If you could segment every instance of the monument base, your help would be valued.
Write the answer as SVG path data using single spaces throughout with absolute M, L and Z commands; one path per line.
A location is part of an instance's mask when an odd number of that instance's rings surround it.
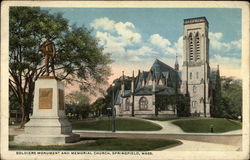
M 31 135 L 27 134 L 21 135 L 15 137 L 14 145 L 30 146 L 37 145 L 63 145 L 67 143 L 71 143 L 79 141 L 80 136 L 77 134 L 73 134 L 73 133 L 70 135 L 62 135 L 64 134 L 58 135 Z
M 62 145 L 66 143 L 70 143 L 79 141 L 80 137 L 80 135 L 72 133 L 71 125 L 68 120 L 67 117 L 62 118 L 56 117 L 31 117 L 29 122 L 25 125 L 25 134 L 17 136 L 14 137 L 14 144 L 19 145 Z
M 24 133 L 23 135 L 15 136 L 14 139 L 14 144 L 21 145 L 62 145 L 68 143 L 79 141 L 80 137 L 79 135 L 72 133 L 72 127 L 65 114 L 64 105 L 64 87 L 63 83 L 53 78 L 47 78 L 45 79 L 40 79 L 36 81 L 35 88 L 34 103 L 33 114 L 30 118 L 29 122 L 25 124 Z

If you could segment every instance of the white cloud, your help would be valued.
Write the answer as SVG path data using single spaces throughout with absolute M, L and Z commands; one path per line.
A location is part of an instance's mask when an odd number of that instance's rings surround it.
M 223 37 L 223 34 L 221 32 L 217 32 L 213 33 L 214 32 L 209 32 L 209 37 L 210 39 L 219 40 Z
M 96 29 L 102 29 L 108 31 L 110 31 L 114 29 L 115 22 L 113 20 L 109 20 L 107 17 L 103 17 L 103 18 L 96 19 L 89 25 L 92 27 Z
M 157 47 L 165 48 L 171 45 L 171 42 L 167 39 L 164 38 L 158 34 L 155 34 L 151 35 L 149 40 L 151 44 L 152 43 L 154 45 L 159 46 Z
M 174 47 L 176 52 L 178 55 L 182 55 L 183 53 L 183 36 L 179 37 L 178 41 L 174 43 Z
M 118 35 L 120 35 L 123 39 L 129 43 L 131 42 L 135 42 L 137 43 L 141 41 L 141 36 L 140 34 L 133 31 L 135 28 L 135 27 L 131 22 L 127 22 L 123 23 L 121 22 L 119 22 L 115 24 L 115 29 Z
M 241 60 L 240 58 L 226 57 L 216 54 L 211 58 L 210 57 L 210 61 L 211 65 L 216 65 L 218 64 L 225 67 L 230 68 L 240 68 L 241 66 Z
M 177 41 L 178 42 L 171 43 L 168 39 L 164 38 L 158 34 L 154 34 L 150 36 L 149 41 L 149 42 L 155 46 L 156 46 L 162 49 L 162 50 L 165 54 L 176 55 L 174 54 L 182 55 L 183 53 L 183 39 L 182 35 Z
M 103 33 L 113 33 L 116 38 L 116 42 L 118 40 L 122 42 L 127 45 L 131 44 L 132 43 L 137 43 L 141 42 L 141 35 L 135 31 L 135 27 L 133 23 L 129 22 L 124 22 L 126 23 L 120 22 L 116 22 L 107 18 L 108 17 L 104 17 L 102 18 L 96 19 L 89 25 L 91 26 L 100 32 L 101 32 L 100 30 L 106 31 Z M 103 37 L 99 37 L 97 38 L 101 38 Z
M 137 56 L 133 56 L 128 59 L 131 61 L 142 61 L 140 60 L 142 59 Z
M 156 53 L 153 49 L 147 46 L 142 46 L 141 48 L 132 50 L 133 49 L 127 50 L 127 54 L 130 55 L 149 55 L 153 53 Z
M 212 49 L 222 52 L 228 52 L 234 50 L 239 50 L 241 47 L 241 40 L 227 42 L 223 42 L 222 40 L 223 36 L 223 34 L 219 32 L 212 33 L 214 32 L 210 32 L 209 35 L 210 42 Z
M 231 77 L 232 76 L 237 78 L 241 78 L 241 59 L 239 58 L 226 57 L 219 55 L 215 54 L 210 60 L 211 67 L 214 67 L 218 65 L 220 66 L 220 74 L 223 76 Z
M 96 19 L 89 25 L 96 29 L 96 36 L 100 41 L 100 46 L 101 44 L 104 48 L 104 53 L 110 53 L 114 55 L 123 55 L 127 54 L 125 48 L 128 46 L 132 46 L 141 42 L 141 34 L 135 31 L 136 29 L 133 23 L 129 22 L 116 22 L 107 18 L 108 17 L 104 17 L 102 18 Z M 142 54 L 143 51 L 140 51 L 139 54 Z

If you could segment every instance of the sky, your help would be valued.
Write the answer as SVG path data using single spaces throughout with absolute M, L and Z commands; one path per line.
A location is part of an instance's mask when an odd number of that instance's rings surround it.
M 68 19 L 70 25 L 84 26 L 93 30 L 91 34 L 100 40 L 100 45 L 104 47 L 104 53 L 111 53 L 111 58 L 115 61 L 111 64 L 112 74 L 109 79 L 109 83 L 112 83 L 113 79 L 117 78 L 122 75 L 122 71 L 124 71 L 125 75 L 131 76 L 133 70 L 137 73 L 139 69 L 142 71 L 148 71 L 156 58 L 173 67 L 177 55 L 181 70 L 182 62 L 182 51 L 183 19 L 205 16 L 209 23 L 209 34 L 210 44 L 209 49 L 210 67 L 215 69 L 218 64 L 220 65 L 220 73 L 224 76 L 233 76 L 240 79 L 241 55 L 241 9 L 231 8 L 42 8 L 47 10 L 51 13 L 61 12 L 64 18 Z

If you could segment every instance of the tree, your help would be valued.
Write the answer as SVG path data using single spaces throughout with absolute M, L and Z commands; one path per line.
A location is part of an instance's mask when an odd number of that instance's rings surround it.
M 113 88 L 111 84 L 107 89 L 106 92 L 103 96 L 105 97 L 98 98 L 91 106 L 92 109 L 94 109 L 96 116 L 100 116 L 101 114 L 105 115 L 109 114 L 107 112 L 107 108 L 111 106 L 112 104 L 112 93 L 114 90 L 114 94 L 116 97 L 118 93 L 121 88 L 122 82 L 122 77 L 116 79 L 111 82 L 115 84 L 115 86 Z M 132 77 L 125 76 L 124 78 L 125 90 L 130 90 L 131 88 L 131 83 Z
M 80 119 L 88 117 L 89 114 L 93 112 L 91 109 L 90 104 L 90 100 L 88 96 L 82 91 L 74 91 L 66 96 L 66 114 L 70 114 L 69 113 L 75 117 Z
M 35 82 L 37 79 L 45 74 L 45 67 L 42 61 L 42 56 L 39 47 L 43 42 L 43 39 L 47 34 L 55 44 L 57 55 L 55 59 L 55 69 L 59 79 L 64 81 L 69 84 L 74 82 L 78 83 L 82 89 L 90 89 L 98 83 L 105 83 L 110 73 L 110 68 L 108 65 L 111 61 L 109 54 L 103 54 L 103 49 L 98 44 L 98 40 L 91 36 L 91 31 L 84 27 L 78 27 L 75 25 L 69 26 L 68 21 L 62 17 L 62 14 L 50 14 L 46 11 L 39 9 L 41 8 L 27 7 L 10 7 L 10 19 L 9 23 L 10 29 L 10 35 L 9 40 L 10 44 L 9 53 L 9 71 L 10 75 L 9 80 L 9 87 L 17 98 L 22 114 L 21 128 L 29 119 L 29 112 L 32 107 Z
M 178 98 L 177 103 L 177 113 L 178 117 L 186 117 L 190 116 L 190 98 L 189 94 L 184 94 L 186 95 L 178 95 L 177 100 Z
M 213 104 L 211 108 L 211 116 L 216 117 L 223 118 L 238 119 L 239 116 L 242 116 L 242 84 L 241 80 L 238 80 L 231 77 L 221 77 L 216 84 L 215 89 L 213 93 Z
M 102 114 L 104 114 L 108 111 L 106 111 L 107 106 L 106 108 L 106 102 L 104 97 L 101 97 L 97 99 L 91 106 L 91 107 L 94 112 L 92 113 L 94 113 L 96 117 L 98 117 Z
M 216 75 L 216 79 L 215 86 L 212 92 L 212 102 L 210 110 L 210 113 L 212 117 L 221 117 L 222 115 L 223 109 L 221 89 L 221 80 L 222 80 L 219 73 L 219 70 L 218 70 Z
M 221 113 L 220 111 L 221 117 L 222 117 L 234 119 L 238 119 L 238 115 L 242 117 L 242 84 L 241 80 L 237 80 L 233 78 L 229 77 L 222 77 L 221 80 L 221 85 L 222 91 L 221 89 L 222 97 L 222 105 L 220 109 Z

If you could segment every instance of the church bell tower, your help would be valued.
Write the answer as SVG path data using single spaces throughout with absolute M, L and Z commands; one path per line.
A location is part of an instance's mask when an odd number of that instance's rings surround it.
M 210 109 L 209 86 L 209 77 L 210 73 L 209 60 L 209 48 L 208 27 L 209 27 L 207 19 L 204 17 L 200 17 L 196 18 L 184 19 L 184 24 L 183 47 L 183 55 L 182 78 L 182 84 L 181 89 L 182 93 L 190 95 L 190 112 L 192 116 L 210 117 Z

